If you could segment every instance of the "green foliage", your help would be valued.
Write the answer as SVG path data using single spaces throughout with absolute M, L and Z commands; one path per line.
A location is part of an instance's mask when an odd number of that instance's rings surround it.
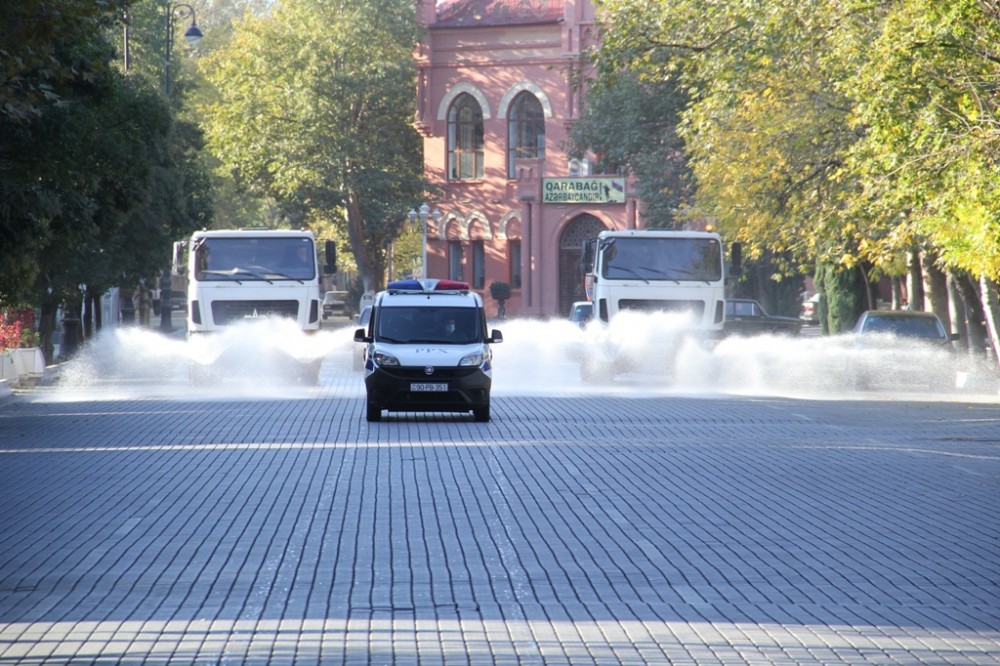
M 94 35 L 99 35 L 125 13 L 132 0 L 16 0 L 0 3 L 0 122 L 20 124 L 28 123 L 40 117 L 51 107 L 72 102 L 72 96 L 67 89 L 81 80 L 90 80 L 101 75 L 108 65 L 110 52 L 98 50 L 76 49 L 78 45 L 92 43 Z
M 766 3 L 724 0 L 679 0 L 670 4 L 629 0 L 602 0 L 599 5 L 604 41 L 594 55 L 600 81 L 617 81 L 621 70 L 629 70 L 648 82 L 676 81 L 689 100 L 680 127 L 698 187 L 695 210 L 717 219 L 723 231 L 744 242 L 750 259 L 772 253 L 790 257 L 784 270 L 807 269 L 815 258 L 849 268 L 869 262 L 875 275 L 901 274 L 906 250 L 930 247 L 948 266 L 995 279 L 1000 272 L 1000 222 L 996 83 L 1000 78 L 1000 61 L 994 53 L 1000 34 L 1000 4 L 995 0 L 892 0 L 776 0 Z
M 98 291 L 117 285 L 130 286 L 169 261 L 169 246 L 178 233 L 206 222 L 198 209 L 205 195 L 188 153 L 196 149 L 198 132 L 175 123 L 160 97 L 140 78 L 126 77 L 109 65 L 113 54 L 101 33 L 81 35 L 69 30 L 50 53 L 53 61 L 75 69 L 73 77 L 58 77 L 57 103 L 34 107 L 37 113 L 0 120 L 0 236 L 0 302 L 46 302 L 78 298 L 80 283 Z M 43 72 L 23 74 L 40 82 L 51 80 Z
M 412 4 L 403 0 L 341 0 L 334 2 L 276 3 L 271 13 L 257 18 L 248 16 L 236 23 L 232 41 L 204 62 L 202 69 L 218 92 L 218 100 L 203 107 L 209 144 L 223 168 L 240 187 L 260 196 L 266 196 L 299 213 L 301 221 L 328 235 L 347 236 L 365 285 L 372 289 L 382 280 L 386 249 L 401 229 L 405 213 L 420 197 L 423 187 L 419 137 L 413 128 L 415 75 L 411 60 L 418 32 Z
M 680 114 L 687 100 L 672 82 L 644 83 L 631 73 L 625 72 L 613 77 L 609 77 L 588 92 L 586 110 L 570 131 L 570 152 L 579 156 L 590 150 L 600 158 L 595 169 L 599 173 L 628 173 L 636 176 L 638 193 L 644 204 L 643 216 L 650 228 L 674 228 L 676 210 L 691 203 L 693 187 L 682 140 L 676 135 Z
M 927 243 L 948 266 L 995 280 L 1000 276 L 1000 104 L 995 85 L 1000 78 L 1000 60 L 996 56 L 996 45 L 1000 39 L 1000 4 L 994 0 L 957 0 L 943 4 L 934 0 L 912 0 L 896 3 L 885 16 L 879 36 L 872 44 L 865 65 L 844 83 L 856 92 L 857 99 L 852 120 L 864 137 L 850 154 L 852 171 L 865 187 L 853 206 L 883 220 L 896 220 L 883 236 L 891 251 Z

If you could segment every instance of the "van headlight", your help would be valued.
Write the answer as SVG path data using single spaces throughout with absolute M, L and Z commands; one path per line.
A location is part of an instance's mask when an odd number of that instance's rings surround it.
M 400 364 L 398 359 L 392 355 L 382 352 L 375 352 L 372 358 L 375 364 L 381 366 L 399 366 Z
M 459 363 L 459 367 L 478 367 L 483 365 L 491 359 L 491 352 L 488 348 L 484 348 L 473 353 L 468 354 L 461 359 Z

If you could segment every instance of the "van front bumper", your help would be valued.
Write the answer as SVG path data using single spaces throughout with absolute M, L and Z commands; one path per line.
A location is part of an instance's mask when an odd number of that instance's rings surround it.
M 369 406 L 392 411 L 468 411 L 489 405 L 490 400 L 491 378 L 481 367 L 435 367 L 429 375 L 425 367 L 379 366 L 369 373 L 365 380 Z

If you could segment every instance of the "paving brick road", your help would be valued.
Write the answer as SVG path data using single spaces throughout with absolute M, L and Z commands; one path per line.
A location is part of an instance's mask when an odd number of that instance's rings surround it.
M 366 424 L 359 376 L 345 363 L 325 365 L 321 388 L 289 387 L 266 399 L 130 386 L 127 393 L 97 386 L 72 395 L 44 388 L 0 399 L 0 665 L 39 664 L 1000 664 L 1000 404 L 993 402 L 848 401 L 684 395 L 638 391 L 521 392 L 496 390 L 492 424 L 476 424 L 468 416 L 409 416 Z

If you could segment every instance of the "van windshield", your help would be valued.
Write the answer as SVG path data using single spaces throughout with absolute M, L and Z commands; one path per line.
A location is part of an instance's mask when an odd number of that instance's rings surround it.
M 379 309 L 375 330 L 375 338 L 380 341 L 398 343 L 423 343 L 468 344 L 479 342 L 483 340 L 483 327 L 479 310 L 471 307 L 442 308 L 410 307 L 384 307 Z

